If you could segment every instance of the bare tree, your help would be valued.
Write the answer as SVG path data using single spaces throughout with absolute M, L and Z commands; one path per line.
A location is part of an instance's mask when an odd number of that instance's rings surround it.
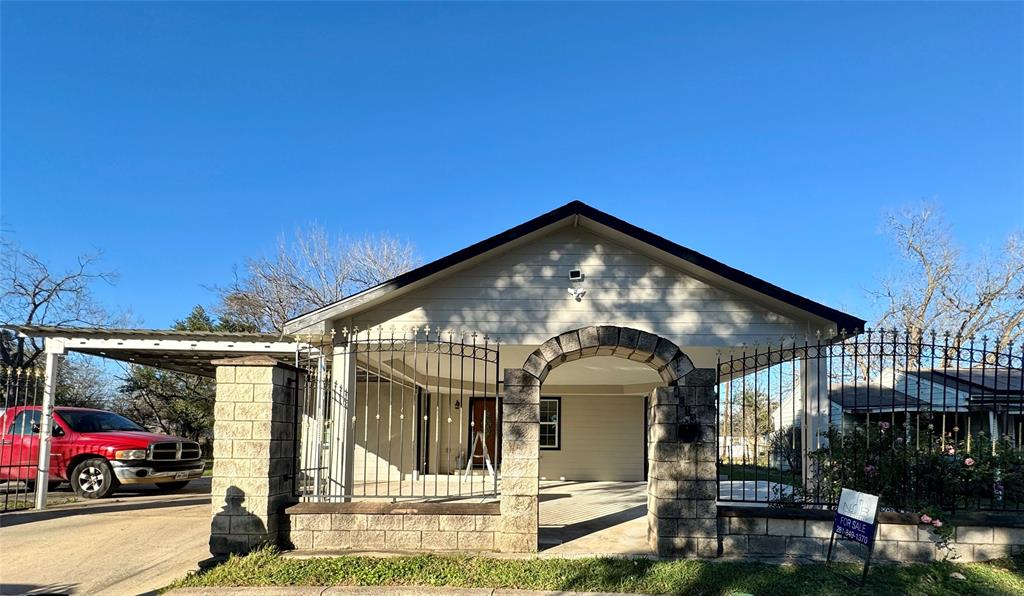
M 879 322 L 880 326 L 896 328 L 907 331 L 911 343 L 920 342 L 930 330 L 950 333 L 952 347 L 974 336 L 987 335 L 992 338 L 991 348 L 998 352 L 1024 336 L 1024 238 L 1018 233 L 1011 234 L 997 255 L 986 254 L 974 262 L 966 262 L 953 241 L 951 232 L 935 206 L 924 205 L 888 215 L 886 225 L 901 258 L 901 265 L 874 295 L 884 304 L 885 310 Z
M 217 288 L 221 299 L 220 319 L 239 327 L 268 332 L 282 330 L 285 322 L 303 313 L 337 301 L 350 295 L 388 280 L 416 266 L 418 261 L 413 248 L 409 243 L 389 235 L 369 236 L 355 240 L 333 236 L 317 225 L 298 231 L 290 242 L 281 237 L 275 257 L 248 260 L 241 272 L 237 271 L 232 286 Z
M 93 298 L 92 289 L 96 283 L 110 283 L 115 279 L 114 273 L 98 270 L 98 256 L 88 254 L 77 257 L 74 264 L 59 272 L 54 270 L 34 254 L 11 242 L 5 242 L 0 249 L 0 323 L 6 325 L 105 326 L 111 321 L 110 314 Z M 16 367 L 28 367 L 34 364 L 42 348 L 36 339 L 19 337 L 4 330 L 0 348 L 0 358 L 5 365 Z
M 108 408 L 116 394 L 109 373 L 100 365 L 95 357 L 74 354 L 70 354 L 61 360 L 58 376 L 59 381 L 55 399 L 58 404 L 66 406 L 97 408 Z

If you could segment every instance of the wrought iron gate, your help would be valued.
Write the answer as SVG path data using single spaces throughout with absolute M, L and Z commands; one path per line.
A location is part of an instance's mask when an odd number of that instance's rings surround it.
M 42 414 L 41 406 L 44 382 L 44 372 L 37 368 L 15 368 L 0 365 L 0 389 L 3 393 L 0 414 L 0 494 L 0 512 L 33 507 L 39 457 L 39 426 Z
M 294 493 L 308 501 L 447 498 L 496 496 L 499 490 L 501 392 L 500 388 L 498 343 L 487 336 L 428 328 L 403 331 L 379 329 L 338 333 L 317 342 L 306 339 L 297 355 L 297 365 L 308 373 L 295 413 L 297 459 L 293 485 Z

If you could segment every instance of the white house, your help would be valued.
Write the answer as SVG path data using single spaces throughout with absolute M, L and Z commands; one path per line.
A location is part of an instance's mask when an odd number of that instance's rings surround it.
M 441 331 L 440 338 L 487 337 L 503 368 L 520 368 L 541 345 L 565 332 L 599 326 L 635 329 L 677 346 L 696 368 L 715 368 L 719 352 L 786 337 L 805 338 L 863 329 L 864 321 L 764 281 L 580 202 L 574 201 L 511 229 L 355 295 L 292 319 L 284 331 L 298 337 L 347 337 L 355 332 L 371 341 L 416 333 L 421 337 Z M 453 389 L 437 379 L 452 379 L 454 363 L 424 359 L 413 365 L 411 353 L 399 367 L 397 349 L 375 362 L 373 353 L 356 358 L 356 368 L 375 371 L 354 380 L 356 402 L 345 407 L 352 420 L 354 486 L 384 491 L 383 484 L 438 474 L 446 475 L 466 467 L 471 448 L 479 465 L 482 449 L 470 445 L 482 420 L 497 418 L 493 396 L 499 394 L 463 373 Z M 542 385 L 539 477 L 572 480 L 641 480 L 645 478 L 645 397 L 664 382 L 651 359 L 640 363 L 625 355 L 596 352 L 553 370 Z M 338 380 L 345 356 L 337 354 L 326 365 Z M 489 454 L 494 458 L 498 442 L 491 441 Z M 680 219 L 681 234 L 688 224 Z

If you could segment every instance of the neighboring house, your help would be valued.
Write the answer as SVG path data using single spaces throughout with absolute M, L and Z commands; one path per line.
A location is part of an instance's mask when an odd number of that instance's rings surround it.
M 291 320 L 284 331 L 294 336 L 341 336 L 354 330 L 450 329 L 500 340 L 500 368 L 520 368 L 541 344 L 566 332 L 600 325 L 637 329 L 673 343 L 699 368 L 715 368 L 719 351 L 731 351 L 742 345 L 788 337 L 834 336 L 842 330 L 862 330 L 865 321 L 788 291 L 579 202 L 571 203 L 380 285 Z M 542 386 L 539 477 L 551 479 L 586 480 L 643 480 L 646 470 L 645 397 L 664 382 L 651 364 L 597 352 L 553 370 Z M 374 368 L 390 382 L 386 403 L 365 392 L 362 377 L 355 378 L 355 482 L 377 483 L 425 474 L 449 474 L 464 466 L 470 448 L 471 420 L 495 419 L 495 405 L 485 394 L 470 396 L 441 387 L 427 387 L 415 380 L 435 374 L 409 363 L 359 363 L 360 368 Z M 416 417 L 417 424 L 400 425 L 393 412 L 401 413 L 430 411 L 430 416 Z M 684 211 L 672 210 L 680 239 L 690 227 Z M 382 424 L 379 412 L 390 413 L 392 425 Z
M 991 436 L 1009 436 L 1017 442 L 1021 439 L 1024 422 L 1024 387 L 1020 369 L 975 366 L 968 368 L 929 369 L 905 371 L 884 370 L 874 382 L 835 386 L 830 393 L 830 400 L 848 422 L 862 423 L 868 420 L 903 422 L 909 420 L 913 428 L 921 420 L 934 425 L 937 431 L 954 433 L 958 439 L 983 433 Z

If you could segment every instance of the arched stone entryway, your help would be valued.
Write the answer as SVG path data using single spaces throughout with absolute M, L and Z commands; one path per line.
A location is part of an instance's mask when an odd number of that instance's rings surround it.
M 591 326 L 563 333 L 546 341 L 528 357 L 522 369 L 542 383 L 550 372 L 561 364 L 594 355 L 611 355 L 646 364 L 657 372 L 668 386 L 674 386 L 687 374 L 694 369 L 692 361 L 671 341 L 651 333 L 627 327 L 609 326 Z
M 648 412 L 648 541 L 660 556 L 699 554 L 713 557 L 718 553 L 715 475 L 715 412 L 714 391 L 715 375 L 713 369 L 695 369 L 690 358 L 672 342 L 648 332 L 618 326 L 594 326 L 570 331 L 549 339 L 529 356 L 521 369 L 505 369 L 505 391 L 502 409 L 501 524 L 498 549 L 507 552 L 537 552 L 538 546 L 539 502 L 539 434 L 541 385 L 553 369 L 566 362 L 597 355 L 611 355 L 640 362 L 657 371 L 666 385 L 652 392 Z

